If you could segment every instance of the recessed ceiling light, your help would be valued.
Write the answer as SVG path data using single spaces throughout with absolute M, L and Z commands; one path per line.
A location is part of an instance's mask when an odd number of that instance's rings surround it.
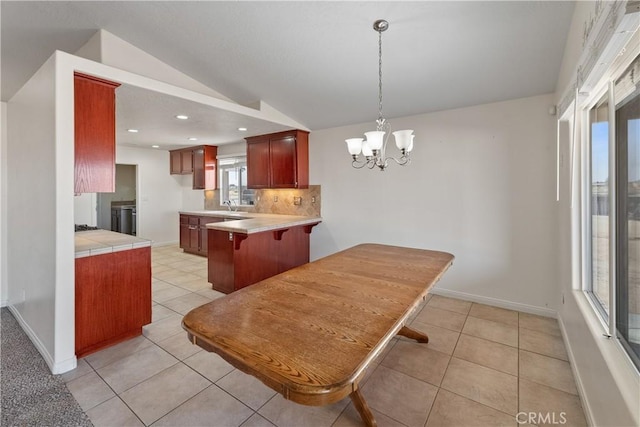
M 199 139 L 195 137 L 191 137 L 189 138 L 188 139 L 188 140 L 193 141 L 195 141 Z
M 155 148 L 159 148 L 159 145 L 153 145 L 150 147 Z
M 245 127 L 240 127 L 239 126 L 238 131 L 247 131 L 247 128 Z
M 176 115 L 175 117 L 178 119 L 183 120 L 187 120 L 189 117 L 186 115 Z
M 133 133 L 137 133 L 140 132 L 136 129 L 127 129 L 128 132 Z

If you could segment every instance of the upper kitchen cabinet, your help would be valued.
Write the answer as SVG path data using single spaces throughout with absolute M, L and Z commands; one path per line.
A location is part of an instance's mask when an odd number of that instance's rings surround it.
M 217 147 L 213 146 L 204 145 L 170 151 L 170 174 L 189 174 L 193 173 L 193 189 L 217 189 L 217 169 L 216 165 Z
M 95 77 L 74 72 L 75 131 L 75 193 L 103 192 L 115 192 L 115 90 L 120 84 Z
M 193 189 L 206 189 L 208 190 L 217 188 L 217 170 L 216 166 L 217 148 L 216 146 L 201 146 L 193 148 Z
M 189 174 L 193 173 L 193 153 L 191 148 L 186 149 L 174 150 L 170 151 L 170 174 Z
M 309 183 L 308 174 L 308 132 L 300 130 L 293 130 L 277 133 L 246 138 L 247 144 L 247 172 L 248 188 L 258 189 L 263 188 L 307 188 Z

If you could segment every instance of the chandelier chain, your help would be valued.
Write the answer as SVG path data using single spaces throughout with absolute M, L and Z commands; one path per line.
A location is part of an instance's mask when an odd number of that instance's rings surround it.
M 379 35 L 379 93 L 379 126 L 381 126 L 384 122 L 382 107 L 383 109 L 383 99 L 382 76 L 382 31 L 378 31 Z

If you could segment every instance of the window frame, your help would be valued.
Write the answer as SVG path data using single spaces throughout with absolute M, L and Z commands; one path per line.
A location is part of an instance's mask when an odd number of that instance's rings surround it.
M 581 112 L 582 134 L 582 141 L 584 149 L 582 191 L 584 201 L 582 214 L 583 222 L 583 260 L 584 258 L 582 289 L 606 332 L 610 335 L 609 326 L 609 321 L 611 313 L 612 287 L 612 272 L 615 273 L 615 269 L 611 269 L 612 263 L 611 240 L 615 238 L 611 231 L 615 221 L 611 208 L 612 200 L 614 200 L 614 190 L 612 189 L 614 172 L 611 167 L 613 140 L 611 134 L 612 121 L 611 112 L 612 100 L 610 82 L 608 81 L 590 96 L 590 101 L 584 105 Z M 609 205 L 609 228 L 608 232 L 609 244 L 609 254 L 608 258 L 609 270 L 608 278 L 609 290 L 609 303 L 606 311 L 593 289 L 593 239 L 592 234 L 593 230 L 592 211 L 592 139 L 590 111 L 607 95 L 607 101 L 609 105 L 607 117 L 608 129 L 608 183 Z
M 228 188 L 225 192 L 224 186 L 226 181 L 223 177 L 224 171 L 227 169 L 231 169 L 225 164 L 231 160 L 235 161 L 234 165 L 237 164 L 244 164 L 244 167 L 248 169 L 247 160 L 247 155 L 244 153 L 236 153 L 238 154 L 223 155 L 217 157 L 218 163 L 218 172 L 220 196 L 219 204 L 222 205 L 225 200 L 224 194 L 228 194 Z M 253 204 L 245 204 L 237 203 L 235 206 L 247 208 L 255 207 L 255 203 Z M 241 197 L 239 201 L 242 201 Z M 245 187 L 246 189 L 246 182 Z
M 615 83 L 640 56 L 640 53 L 619 64 L 600 82 L 583 102 L 574 115 L 574 120 L 578 119 L 581 124 L 579 140 L 575 142 L 580 144 L 582 153 L 580 157 L 581 170 L 579 174 L 581 182 L 580 189 L 581 195 L 580 216 L 582 224 L 581 229 L 581 274 L 580 289 L 603 328 L 603 335 L 613 338 L 637 373 L 640 373 L 640 358 L 630 346 L 617 328 L 618 320 L 618 296 L 617 282 L 620 265 L 619 253 L 621 243 L 618 238 L 619 228 L 618 198 L 619 175 L 617 167 L 620 151 L 616 137 L 617 122 L 616 115 Z M 604 94 L 608 94 L 608 146 L 609 236 L 609 295 L 608 314 L 603 308 L 598 298 L 593 291 L 592 196 L 592 154 L 590 110 L 602 99 Z

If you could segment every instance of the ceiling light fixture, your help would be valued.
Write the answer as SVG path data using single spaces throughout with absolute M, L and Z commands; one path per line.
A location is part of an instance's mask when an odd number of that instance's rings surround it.
M 188 140 L 192 141 L 196 141 L 199 139 L 195 137 L 189 137 Z
M 352 157 L 352 167 L 360 169 L 366 166 L 370 169 L 377 167 L 383 172 L 391 160 L 402 166 L 406 165 L 410 163 L 410 157 L 409 155 L 413 148 L 413 130 L 401 130 L 393 132 L 396 145 L 402 154 L 400 158 L 386 157 L 386 148 L 389 136 L 390 124 L 383 116 L 382 109 L 383 96 L 382 95 L 382 33 L 388 29 L 389 23 L 385 20 L 376 20 L 373 25 L 373 29 L 378 32 L 379 79 L 379 83 L 378 87 L 379 93 L 378 101 L 379 105 L 379 112 L 376 130 L 363 133 L 366 138 L 354 138 L 346 139 L 348 150 Z M 364 159 L 360 159 L 360 153 L 364 155 Z
M 137 133 L 140 132 L 136 129 L 127 129 L 128 132 L 133 133 Z
M 155 148 L 159 148 L 159 145 L 153 145 L 150 147 Z
M 238 131 L 243 131 L 241 132 L 247 131 L 247 128 L 245 127 L 240 127 L 239 126 Z
M 178 119 L 183 120 L 187 120 L 189 117 L 186 115 L 176 115 L 175 117 Z

